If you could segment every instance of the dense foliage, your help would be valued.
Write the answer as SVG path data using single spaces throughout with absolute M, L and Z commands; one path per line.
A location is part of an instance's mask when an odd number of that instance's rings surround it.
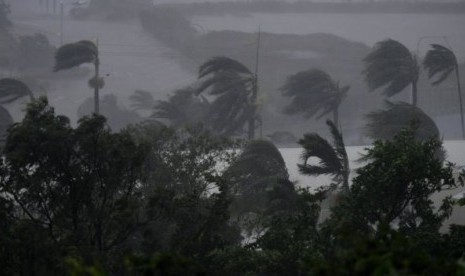
M 454 224 L 446 233 L 439 230 L 451 212 L 455 202 L 448 197 L 436 208 L 431 199 L 432 194 L 462 185 L 461 178 L 453 178 L 452 164 L 443 164 L 437 154 L 442 144 L 434 138 L 419 142 L 412 131 L 404 131 L 387 141 L 377 141 L 364 157 L 365 166 L 358 169 L 352 185 L 337 196 L 329 218 L 322 220 L 320 212 L 328 192 L 324 190 L 314 193 L 296 188 L 289 180 L 284 162 L 278 150 L 269 141 L 251 141 L 238 153 L 239 144 L 226 138 L 214 136 L 200 126 L 175 130 L 158 124 L 147 123 L 114 133 L 107 126 L 103 116 L 84 117 L 74 129 L 66 117 L 56 115 L 44 97 L 29 104 L 25 118 L 11 127 L 4 147 L 0 173 L 0 257 L 3 273 L 45 275 L 71 273 L 75 275 L 127 275 L 157 275 L 244 274 L 255 275 L 384 274 L 388 273 L 447 275 L 465 273 L 463 262 L 465 247 L 462 239 L 465 228 Z M 342 139 L 334 147 L 341 147 Z

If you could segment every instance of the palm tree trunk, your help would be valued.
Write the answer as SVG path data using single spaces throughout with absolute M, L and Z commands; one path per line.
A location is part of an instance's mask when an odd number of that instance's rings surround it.
M 255 76 L 253 87 L 252 95 L 251 99 L 253 107 L 252 106 L 253 109 L 250 120 L 249 121 L 248 128 L 249 126 L 248 133 L 248 138 L 249 140 L 253 140 L 255 137 L 255 126 L 256 118 L 255 118 L 257 107 L 257 97 L 258 91 L 257 76 Z
M 340 129 L 339 124 L 339 116 L 338 107 L 336 107 L 333 112 L 333 120 L 334 124 L 338 130 Z
M 94 91 L 94 110 L 95 114 L 99 114 L 99 90 L 100 86 L 99 77 L 99 71 L 100 63 L 98 55 L 98 53 L 95 62 L 95 75 L 94 77 L 96 85 L 95 84 Z
M 412 105 L 415 107 L 417 107 L 417 81 L 412 81 L 411 88 Z
M 457 83 L 457 87 L 459 99 L 460 109 L 461 122 L 462 138 L 465 139 L 465 131 L 464 120 L 463 107 L 462 98 L 461 87 L 460 78 L 459 67 L 457 63 L 455 67 L 455 68 Z

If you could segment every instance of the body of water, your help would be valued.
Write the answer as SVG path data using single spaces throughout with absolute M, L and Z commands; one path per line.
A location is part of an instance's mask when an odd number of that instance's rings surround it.
M 256 32 L 259 25 L 263 32 L 294 34 L 329 33 L 343 37 L 350 40 L 361 42 L 371 46 L 378 41 L 391 38 L 401 42 L 414 51 L 419 50 L 420 54 L 424 54 L 428 49 L 430 43 L 449 44 L 461 61 L 465 62 L 465 33 L 463 29 L 465 18 L 464 14 L 364 14 L 318 13 L 296 14 L 286 13 L 282 14 L 254 13 L 249 16 L 241 17 L 228 15 L 222 16 L 194 17 L 193 21 L 205 31 L 218 30 L 233 30 L 249 32 Z

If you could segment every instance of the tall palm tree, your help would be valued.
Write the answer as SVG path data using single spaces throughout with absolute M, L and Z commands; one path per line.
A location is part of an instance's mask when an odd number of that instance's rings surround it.
M 363 72 L 370 91 L 375 90 L 379 88 L 384 87 L 383 93 L 388 97 L 398 94 L 408 86 L 411 85 L 412 99 L 412 105 L 417 107 L 417 84 L 419 76 L 419 67 L 416 55 L 408 50 L 404 45 L 397 41 L 389 39 L 376 43 L 376 44 L 371 52 L 364 58 L 365 68 Z
M 248 137 L 251 141 L 255 136 L 255 124 L 258 117 L 257 110 L 257 95 L 258 91 L 257 80 L 257 76 L 253 73 L 243 64 L 233 59 L 226 57 L 215 57 L 202 64 L 199 68 L 198 78 L 202 80 L 197 90 L 199 94 L 205 93 L 216 98 L 212 103 L 208 115 L 214 129 L 224 134 L 233 134 L 241 130 L 245 124 L 248 124 Z
M 387 109 L 375 111 L 366 115 L 367 119 L 367 123 L 365 127 L 368 136 L 376 140 L 388 140 L 394 138 L 396 134 L 400 132 L 403 129 L 415 128 L 416 139 L 423 140 L 434 138 L 440 139 L 439 131 L 434 121 L 419 108 L 404 102 L 393 103 L 386 101 Z
M 446 80 L 453 71 L 455 71 L 457 84 L 457 89 L 459 100 L 461 122 L 462 138 L 465 139 L 465 130 L 464 121 L 463 106 L 462 97 L 459 68 L 457 59 L 453 51 L 448 48 L 438 44 L 431 44 L 432 49 L 428 51 L 423 62 L 423 66 L 428 72 L 428 78 L 431 79 L 436 76 L 438 78 L 431 83 L 436 86 Z
M 92 63 L 94 66 L 94 77 L 89 80 L 89 86 L 94 89 L 94 103 L 95 113 L 99 115 L 99 91 L 104 85 L 103 79 L 99 75 L 100 62 L 99 58 L 99 54 L 97 45 L 90 41 L 86 40 L 82 40 L 74 43 L 66 44 L 57 49 L 55 56 L 55 62 L 54 71 L 56 72 L 61 70 L 73 68 L 85 63 Z
M 303 148 L 304 150 L 301 156 L 302 164 L 298 164 L 300 173 L 313 176 L 324 175 L 332 175 L 333 185 L 340 187 L 345 191 L 349 191 L 349 177 L 350 171 L 348 158 L 344 143 L 342 134 L 338 130 L 335 124 L 328 119 L 327 124 L 329 126 L 332 138 L 332 143 L 315 133 L 309 134 L 305 134 L 303 139 L 298 142 Z M 309 160 L 315 157 L 319 159 L 319 164 L 309 164 Z
M 333 80 L 330 75 L 323 71 L 318 69 L 310 69 L 312 70 L 302 71 L 288 77 L 284 85 L 280 89 L 284 95 L 292 99 L 290 104 L 285 108 L 284 112 L 288 114 L 304 113 L 305 118 L 309 118 L 316 115 L 318 119 L 332 112 L 335 125 L 339 126 L 339 115 L 338 108 L 350 88 L 349 86 L 340 87 L 339 83 Z

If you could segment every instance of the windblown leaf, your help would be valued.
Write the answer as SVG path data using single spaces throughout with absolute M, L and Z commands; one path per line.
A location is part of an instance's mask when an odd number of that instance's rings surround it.
M 155 106 L 156 102 L 153 97 L 152 93 L 147 91 L 141 90 L 135 90 L 133 96 L 132 94 L 129 98 L 131 102 L 131 107 L 136 110 L 152 110 Z
M 424 140 L 432 138 L 439 138 L 439 131 L 433 120 L 419 108 L 404 102 L 393 103 L 386 101 L 387 109 L 375 111 L 366 115 L 367 121 L 365 128 L 368 136 L 376 140 L 390 140 L 403 129 L 409 129 L 413 127 L 417 128 L 415 133 L 417 138 L 421 140 Z
M 339 89 L 339 85 L 325 72 L 317 69 L 311 69 L 313 70 L 302 71 L 287 78 L 286 83 L 279 89 L 282 91 L 283 95 L 291 98 L 291 103 L 284 109 L 284 113 L 291 114 L 303 113 L 307 119 L 316 115 L 320 118 L 335 110 L 346 95 L 349 88 L 348 86 Z
M 457 67 L 457 60 L 455 54 L 448 48 L 438 44 L 431 44 L 432 49 L 428 51 L 425 57 L 423 64 L 424 68 L 428 71 L 428 78 L 431 79 L 437 76 L 436 80 L 432 82 L 433 85 L 437 85 L 444 81 Z
M 221 72 L 232 72 L 240 74 L 253 75 L 250 71 L 246 66 L 239 62 L 233 59 L 223 56 L 215 57 L 202 64 L 199 68 L 199 73 L 198 78 L 202 78 L 207 75 L 211 74 L 215 74 Z
M 400 92 L 412 83 L 417 81 L 419 76 L 419 69 L 416 58 L 405 46 L 397 41 L 391 39 L 387 39 L 376 44 L 370 54 L 364 59 L 365 69 L 363 72 L 370 91 L 372 91 L 385 86 L 383 93 L 387 96 L 390 97 Z

